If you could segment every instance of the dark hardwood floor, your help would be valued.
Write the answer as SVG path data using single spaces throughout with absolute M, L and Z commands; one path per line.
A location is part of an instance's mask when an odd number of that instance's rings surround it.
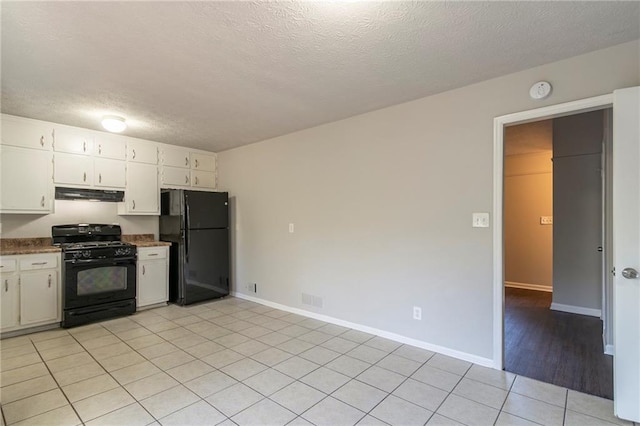
M 514 373 L 560 386 L 613 400 L 613 377 L 612 357 L 603 354 L 602 333 L 602 324 L 599 318 L 549 310 L 552 293 L 511 288 L 505 288 L 505 370 Z

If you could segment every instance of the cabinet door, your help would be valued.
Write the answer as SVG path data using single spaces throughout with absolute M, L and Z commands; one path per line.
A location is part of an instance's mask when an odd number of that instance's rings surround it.
M 21 273 L 20 278 L 20 321 L 21 325 L 25 325 L 46 322 L 55 322 L 58 318 L 59 307 L 58 306 L 58 295 L 57 270 L 42 270 L 44 271 Z
M 125 188 L 126 176 L 126 165 L 125 161 L 115 160 L 111 159 L 95 158 L 94 163 L 94 184 L 96 187 Z
M 168 285 L 167 264 L 166 260 L 147 260 L 139 261 L 137 270 L 138 276 L 138 297 L 137 302 L 140 307 L 152 304 L 160 303 L 168 301 Z
M 51 212 L 53 187 L 52 177 L 52 152 L 6 146 L 0 146 L 0 212 L 31 213 L 41 214 Z
M 56 153 L 54 157 L 54 183 L 59 184 L 82 186 L 91 186 L 93 179 L 93 158 L 81 155 Z
M 1 124 L 2 128 L 1 136 L 2 140 L 2 144 L 7 145 L 44 150 L 48 150 L 52 148 L 53 134 L 53 127 L 41 122 L 22 119 L 6 116 L 2 116 Z
M 162 167 L 161 178 L 161 187 L 171 187 L 180 186 L 189 187 L 191 182 L 190 177 L 190 170 L 188 169 L 172 167 L 168 167 L 164 166 L 166 167 Z
M 135 162 L 158 165 L 158 149 L 156 144 L 147 141 L 129 140 L 127 142 L 127 160 L 131 162 Z
M 216 185 L 215 177 L 215 173 L 211 172 L 199 171 L 191 171 L 191 180 L 192 186 L 197 187 L 204 188 L 215 189 L 215 183 Z
M 206 154 L 198 153 L 191 153 L 191 167 L 196 170 L 214 172 L 216 164 L 216 159 L 215 155 Z
M 176 147 L 167 147 L 165 146 L 161 148 L 160 155 L 161 164 L 165 166 L 185 168 L 190 168 L 190 153 L 188 149 Z
M 63 127 L 59 127 L 54 130 L 54 140 L 53 144 L 55 152 L 62 152 L 74 154 L 91 155 L 93 151 L 93 136 L 89 133 L 76 129 Z
M 4 329 L 18 325 L 19 306 L 18 301 L 18 276 L 13 274 L 9 275 L 1 275 L 0 302 L 1 315 L 0 322 L 0 329 Z
M 94 157 L 107 158 L 119 160 L 126 160 L 126 144 L 124 138 L 118 137 L 114 135 L 106 134 L 101 134 L 96 137 L 94 141 Z
M 158 176 L 157 166 L 153 165 L 138 163 L 129 163 L 127 166 L 127 182 L 125 196 L 126 210 L 125 214 L 159 214 L 159 199 Z

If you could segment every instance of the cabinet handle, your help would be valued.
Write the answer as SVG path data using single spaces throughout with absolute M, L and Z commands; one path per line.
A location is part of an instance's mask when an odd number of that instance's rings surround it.
M 83 174 L 83 182 L 86 182 L 86 179 L 87 175 L 85 171 Z
M 86 141 L 83 141 L 83 152 L 86 152 Z
M 198 159 L 195 159 L 195 167 L 198 168 L 199 164 Z
M 102 180 L 101 177 L 101 173 L 99 173 L 99 182 L 100 184 Z
M 155 256 L 158 256 L 158 253 L 152 253 L 147 255 L 150 257 Z
M 41 199 L 41 207 L 44 207 L 45 205 L 45 196 L 43 195 Z
M 185 157 L 185 165 L 187 166 L 189 165 L 189 161 L 188 157 Z
M 195 180 L 195 184 L 198 185 L 199 181 L 198 177 L 196 176 Z
M 8 279 L 5 279 L 4 283 L 5 285 L 5 292 L 8 292 Z
M 41 146 L 44 146 L 44 138 L 45 140 L 44 136 L 41 136 L 40 141 Z
M 132 149 L 132 159 L 135 159 L 136 157 L 136 153 L 135 149 Z
M 48 263 L 46 262 L 32 262 L 31 264 L 32 266 L 45 265 Z
M 135 200 L 132 200 L 132 209 L 135 210 Z
M 101 144 L 99 144 L 99 147 L 98 152 L 101 156 Z
M 142 273 L 144 276 L 146 272 L 145 265 L 143 265 L 142 272 Z
M 185 175 L 185 184 L 188 184 L 189 182 L 189 177 Z
M 52 277 L 50 273 L 48 276 L 48 287 L 51 288 L 52 281 Z

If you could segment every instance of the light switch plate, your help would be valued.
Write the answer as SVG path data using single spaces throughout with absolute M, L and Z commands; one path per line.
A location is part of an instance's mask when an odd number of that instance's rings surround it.
M 289 226 L 288 227 L 289 233 L 294 233 L 294 225 L 293 223 L 289 223 Z
M 488 228 L 489 226 L 489 213 L 483 212 L 477 212 L 472 214 L 472 226 L 476 228 Z

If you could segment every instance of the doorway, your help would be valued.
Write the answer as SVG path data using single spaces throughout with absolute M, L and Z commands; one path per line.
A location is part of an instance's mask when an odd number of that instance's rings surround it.
M 514 373 L 578 391 L 606 398 L 613 399 L 613 359 L 605 353 L 602 315 L 604 302 L 604 211 L 605 199 L 604 174 L 605 142 L 612 139 L 606 134 L 610 109 L 604 109 L 505 127 L 504 132 L 504 263 L 505 283 L 504 296 L 505 370 Z
M 613 105 L 613 99 L 611 95 L 597 97 L 568 103 L 499 117 L 494 120 L 495 127 L 494 132 L 494 229 L 494 304 L 495 308 L 494 323 L 494 363 L 497 368 L 503 369 L 505 365 L 504 312 L 505 306 L 505 297 L 504 286 L 505 276 L 504 264 L 503 217 L 504 151 L 505 129 L 510 126 L 563 117 L 609 108 Z M 600 289 L 601 293 L 606 299 L 602 304 L 602 313 L 605 324 L 609 324 L 608 317 L 611 311 L 607 308 L 611 298 L 606 297 L 607 290 Z M 558 312 L 558 314 L 573 315 L 565 312 Z M 546 312 L 553 312 L 546 308 Z M 540 351 L 544 353 L 544 348 Z

